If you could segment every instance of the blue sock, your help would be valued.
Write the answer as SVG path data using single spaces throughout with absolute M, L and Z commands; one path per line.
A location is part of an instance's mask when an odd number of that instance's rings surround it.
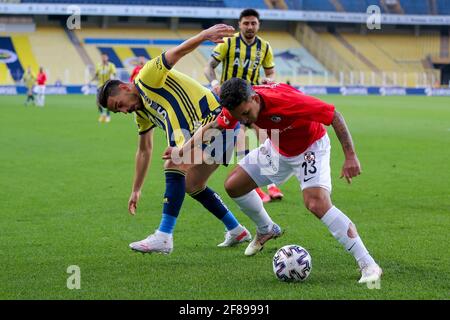
M 233 214 L 225 205 L 219 195 L 210 188 L 206 187 L 205 189 L 190 194 L 192 198 L 193 198 L 199 202 L 209 211 L 214 214 L 217 218 L 223 222 L 228 230 L 233 229 L 239 225 L 239 223 L 236 219 Z
M 233 229 L 239 225 L 239 223 L 231 211 L 228 211 L 225 215 L 221 220 L 225 225 L 228 231 Z
M 158 230 L 165 233 L 172 234 L 176 223 L 176 217 L 166 214 L 164 214 L 163 212 L 162 217 Z
M 183 172 L 177 170 L 169 169 L 165 170 L 166 184 L 166 190 L 164 195 L 164 199 L 163 212 L 161 222 L 158 230 L 165 233 L 172 234 L 184 199 L 185 193 L 185 176 Z

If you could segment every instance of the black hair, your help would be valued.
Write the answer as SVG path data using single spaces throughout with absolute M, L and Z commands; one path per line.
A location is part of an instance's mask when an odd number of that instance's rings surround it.
M 251 85 L 248 81 L 238 78 L 231 78 L 223 83 L 221 87 L 220 96 L 220 101 L 221 105 L 229 110 L 233 110 L 237 107 L 243 102 L 248 101 L 254 93 Z
M 239 21 L 241 21 L 243 17 L 253 16 L 260 20 L 259 12 L 254 9 L 249 8 L 244 10 L 240 13 Z
M 99 88 L 97 94 L 97 106 L 102 107 L 108 109 L 107 102 L 109 97 L 117 95 L 119 92 L 119 85 L 123 82 L 119 80 L 107 80 L 104 84 L 104 85 Z

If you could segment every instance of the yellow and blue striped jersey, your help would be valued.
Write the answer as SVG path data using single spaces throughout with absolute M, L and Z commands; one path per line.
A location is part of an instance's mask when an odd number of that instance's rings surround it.
M 135 85 L 138 90 L 144 105 L 144 109 L 135 111 L 135 120 L 138 126 L 139 134 L 143 134 L 156 126 L 166 131 L 168 145 L 181 147 L 188 138 L 201 126 L 214 120 L 221 111 L 220 105 L 213 93 L 196 81 L 188 76 L 171 68 L 166 62 L 164 53 L 147 62 L 134 80 Z
M 36 76 L 31 72 L 32 73 L 25 72 L 22 79 L 24 82 L 27 88 L 29 89 L 33 87 L 36 81 Z
M 98 82 L 97 87 L 99 88 L 104 85 L 106 81 L 111 79 L 116 73 L 116 68 L 114 64 L 110 62 L 109 61 L 107 65 L 105 65 L 101 62 L 97 64 L 95 73 L 98 79 Z
M 213 58 L 222 63 L 222 72 L 221 83 L 222 83 L 231 78 L 235 77 L 247 80 L 254 85 L 259 83 L 260 70 L 261 66 L 266 69 L 272 68 L 275 66 L 273 52 L 268 42 L 257 36 L 252 44 L 248 45 L 241 37 L 238 32 L 234 37 L 225 38 L 223 43 L 218 44 L 214 49 L 212 55 Z

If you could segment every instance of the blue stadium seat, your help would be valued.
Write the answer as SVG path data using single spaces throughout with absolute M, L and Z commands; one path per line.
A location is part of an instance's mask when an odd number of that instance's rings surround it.
M 183 6 L 188 6 L 211 7 L 225 7 L 225 4 L 223 0 L 188 0 L 184 1 L 176 0 L 167 0 L 163 1 L 157 0 L 99 0 L 22 0 L 22 3 L 66 3 L 70 4 L 74 3 L 81 4 L 94 4 L 131 5 L 152 5 Z
M 336 11 L 335 7 L 333 6 L 329 0 L 303 0 L 302 3 L 302 10 L 321 11 Z
M 237 0 L 144 0 L 22 0 L 21 3 L 46 3 L 89 4 L 144 5 L 156 5 L 210 7 L 254 8 L 259 9 L 263 9 L 267 8 L 263 0 L 251 0 L 247 1 Z M 330 0 L 284 0 L 291 10 L 331 11 L 336 11 L 336 9 Z M 339 0 L 346 12 L 366 12 L 369 5 L 378 5 L 384 11 L 379 0 Z M 406 14 L 431 14 L 430 9 L 426 0 L 399 0 Z M 438 10 L 438 14 L 450 14 L 450 0 L 436 0 Z
M 450 2 L 447 0 L 437 0 L 438 14 L 445 15 L 449 15 L 450 13 Z
M 252 0 L 248 1 L 236 0 L 224 0 L 224 1 L 226 7 L 235 8 L 246 8 L 263 9 L 267 9 L 267 7 L 265 4 L 264 0 Z
M 405 12 L 405 14 L 430 14 L 430 12 L 427 1 L 419 0 L 410 0 L 408 1 L 401 1 L 401 4 Z

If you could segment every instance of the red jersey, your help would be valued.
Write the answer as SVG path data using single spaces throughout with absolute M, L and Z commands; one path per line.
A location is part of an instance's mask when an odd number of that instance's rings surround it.
M 140 71 L 143 67 L 143 65 L 137 65 L 133 70 L 131 75 L 130 78 L 130 82 L 133 82 L 134 78 L 138 75 Z
M 38 85 L 45 85 L 46 81 L 47 81 L 47 77 L 45 73 L 46 72 L 39 72 L 36 79 Z
M 254 91 L 261 97 L 262 103 L 261 110 L 255 123 L 259 127 L 268 130 L 268 134 L 272 141 L 274 146 L 281 155 L 289 157 L 296 156 L 302 153 L 311 145 L 325 135 L 326 131 L 323 125 L 330 125 L 334 116 L 335 107 L 314 97 L 306 95 L 293 87 L 286 84 L 278 83 L 269 83 L 271 84 L 253 86 Z M 218 118 L 218 122 L 220 126 L 227 129 L 232 127 L 236 124 L 237 120 L 232 117 L 228 110 L 224 108 Z M 273 141 L 271 129 L 279 129 L 279 142 Z

